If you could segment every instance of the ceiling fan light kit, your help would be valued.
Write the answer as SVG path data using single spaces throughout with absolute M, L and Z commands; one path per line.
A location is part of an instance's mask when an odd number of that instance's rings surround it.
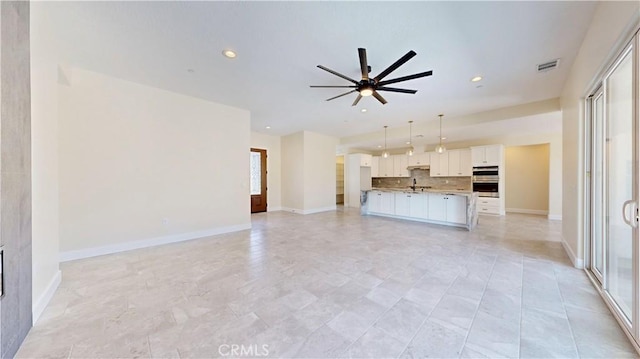
M 366 49 L 359 47 L 358 52 L 360 62 L 361 74 L 361 80 L 359 81 L 337 72 L 321 65 L 316 66 L 319 68 L 352 83 L 352 85 L 334 86 L 309 86 L 312 88 L 349 88 L 354 89 L 344 93 L 330 98 L 325 101 L 330 101 L 349 94 L 357 92 L 358 94 L 351 106 L 356 106 L 362 97 L 373 96 L 383 105 L 387 103 L 386 99 L 379 94 L 378 91 L 386 91 L 391 92 L 415 94 L 417 90 L 388 87 L 386 85 L 433 75 L 432 70 L 428 71 L 384 81 L 381 81 L 391 73 L 415 56 L 417 54 L 412 50 L 410 51 L 379 74 L 373 78 L 368 77 L 371 69 L 367 61 Z

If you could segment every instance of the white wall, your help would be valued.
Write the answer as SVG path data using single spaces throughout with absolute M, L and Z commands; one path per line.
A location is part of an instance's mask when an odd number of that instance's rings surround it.
M 40 3 L 32 3 L 30 12 L 31 70 L 31 104 L 32 162 L 32 280 L 32 301 L 34 322 L 37 320 L 51 298 L 60 281 L 59 260 L 59 251 L 58 150 L 58 67 L 55 54 L 55 48 L 47 30 L 42 24 L 46 14 Z
M 507 212 L 542 214 L 547 215 L 549 206 L 549 144 L 540 144 L 542 145 L 514 146 L 505 148 L 505 166 L 506 188 L 505 195 Z
M 307 131 L 303 131 L 282 137 L 282 204 L 283 210 L 304 214 L 335 209 L 336 189 L 336 147 L 338 142 L 337 138 Z
M 59 142 L 60 146 L 60 246 L 63 258 L 70 259 L 171 241 L 188 239 L 250 227 L 249 174 L 250 116 L 248 111 L 218 104 L 78 69 L 72 69 L 70 86 L 59 86 L 60 108 Z
M 584 250 L 583 219 L 584 143 L 583 139 L 584 99 L 588 94 L 589 89 L 610 60 L 621 50 L 621 41 L 631 29 L 637 29 L 640 11 L 640 2 L 635 1 L 627 2 L 599 2 L 582 45 L 572 67 L 562 93 L 561 102 L 563 117 L 563 236 L 565 247 L 575 265 L 580 268 L 583 264 Z
M 338 143 L 338 138 L 307 131 L 304 131 L 304 209 L 306 213 L 324 210 L 336 209 L 335 197 L 336 199 L 336 169 L 335 165 L 336 147 Z
M 302 212 L 304 208 L 304 136 L 303 132 L 300 132 L 281 137 L 281 149 L 282 203 L 283 210 L 298 212 Z
M 251 131 L 251 147 L 254 148 L 263 149 L 267 150 L 267 197 L 268 211 L 274 211 L 281 210 L 282 205 L 281 196 L 281 138 L 278 136 L 274 136 Z

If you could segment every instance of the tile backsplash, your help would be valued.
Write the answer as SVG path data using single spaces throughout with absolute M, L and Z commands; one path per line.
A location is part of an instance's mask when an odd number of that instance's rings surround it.
M 411 186 L 415 177 L 416 181 L 416 186 L 430 186 L 435 189 L 449 189 L 472 190 L 472 182 L 471 177 L 430 177 L 430 173 L 429 170 L 421 169 L 414 169 L 410 171 L 410 177 L 380 177 L 372 178 L 372 186 L 379 188 L 388 188 L 401 187 L 405 188 Z

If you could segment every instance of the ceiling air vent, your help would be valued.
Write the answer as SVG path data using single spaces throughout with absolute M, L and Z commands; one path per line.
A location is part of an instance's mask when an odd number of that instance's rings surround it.
M 557 67 L 559 63 L 559 59 L 556 59 L 545 63 L 539 64 L 537 66 L 537 71 L 540 72 L 545 72 L 556 68 Z

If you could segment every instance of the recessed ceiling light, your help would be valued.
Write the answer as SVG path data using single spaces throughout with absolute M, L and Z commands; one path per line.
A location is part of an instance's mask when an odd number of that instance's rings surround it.
M 267 129 L 271 129 L 271 127 L 269 126 L 264 127 Z
M 225 57 L 230 58 L 234 58 L 238 55 L 234 51 L 229 49 L 224 49 L 222 53 Z
M 367 109 L 366 108 L 362 108 L 361 111 L 363 113 L 367 112 Z
M 422 138 L 425 136 L 421 134 L 419 134 L 414 136 L 417 138 Z
M 471 81 L 472 82 L 477 82 L 482 80 L 483 79 L 482 76 L 476 76 L 472 78 Z
M 442 140 L 446 140 L 448 138 L 446 137 L 441 137 Z
M 408 145 L 412 143 L 410 141 L 406 141 L 407 146 Z
M 382 148 L 382 145 L 379 145 L 376 147 L 381 148 Z

